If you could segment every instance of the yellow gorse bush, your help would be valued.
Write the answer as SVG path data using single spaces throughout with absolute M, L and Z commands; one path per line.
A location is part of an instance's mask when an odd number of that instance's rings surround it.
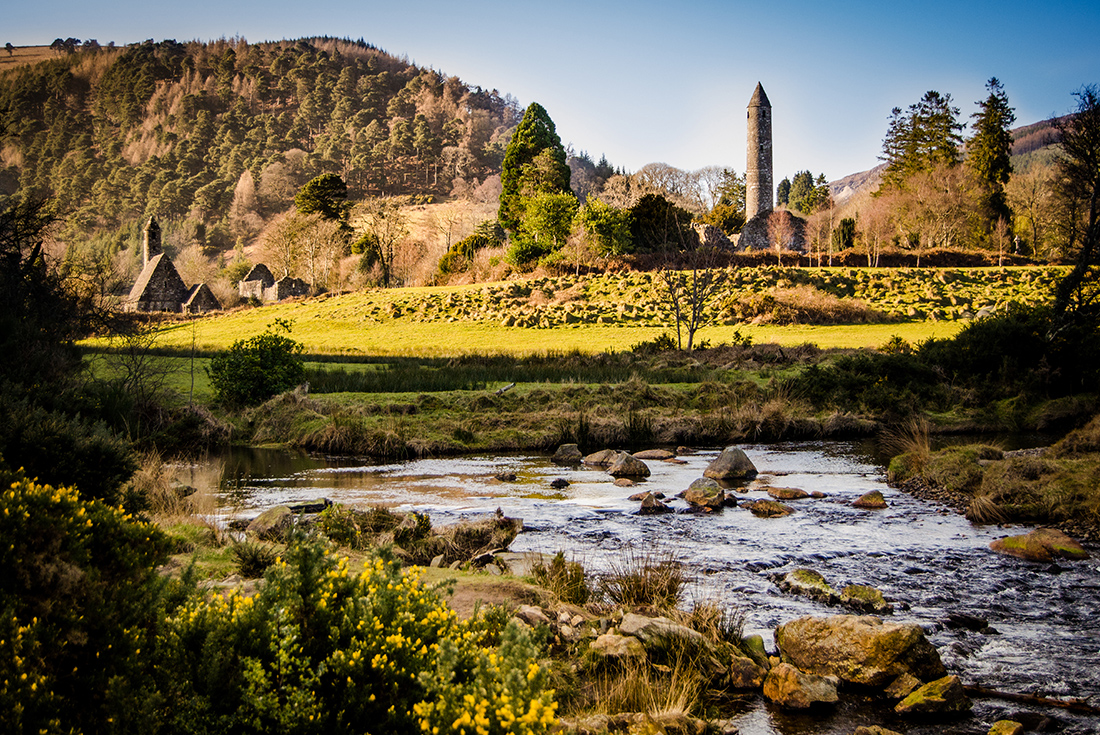
M 535 657 L 537 652 L 524 633 L 509 627 L 498 650 L 483 645 L 488 631 L 483 621 L 460 621 L 435 588 L 424 586 L 417 568 L 403 572 L 395 561 L 378 556 L 356 571 L 320 541 L 299 539 L 269 571 L 262 590 L 252 597 L 236 593 L 191 601 L 168 620 L 169 647 L 181 658 L 179 668 L 198 672 L 185 699 L 195 705 L 194 715 L 210 726 L 235 720 L 244 732 L 392 733 L 409 732 L 543 733 L 554 721 L 555 704 Z

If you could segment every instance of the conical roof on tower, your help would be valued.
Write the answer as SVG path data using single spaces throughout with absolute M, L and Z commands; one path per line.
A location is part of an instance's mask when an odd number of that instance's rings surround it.
M 760 82 L 758 82 L 753 95 L 748 106 L 767 107 L 771 107 L 770 102 Z

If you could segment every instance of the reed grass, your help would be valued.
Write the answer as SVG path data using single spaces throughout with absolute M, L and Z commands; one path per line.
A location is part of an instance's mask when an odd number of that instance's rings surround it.
M 618 558 L 611 561 L 608 571 L 602 576 L 598 584 L 598 591 L 605 600 L 619 607 L 628 608 L 650 607 L 662 610 L 672 610 L 678 605 L 684 593 L 688 580 L 683 567 L 676 559 L 672 551 L 659 551 L 655 549 L 640 549 L 632 545 L 624 547 Z

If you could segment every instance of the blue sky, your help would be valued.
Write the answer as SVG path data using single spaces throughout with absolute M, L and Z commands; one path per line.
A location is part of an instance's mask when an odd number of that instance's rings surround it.
M 5 10 L 0 42 L 35 46 L 63 36 L 124 43 L 153 39 L 202 40 L 241 35 L 251 42 L 316 35 L 359 38 L 416 63 L 516 97 L 522 106 L 536 100 L 549 111 L 563 142 L 632 171 L 655 160 L 686 169 L 718 164 L 744 171 L 746 106 L 758 81 L 763 84 L 773 105 L 776 180 L 805 168 L 833 179 L 876 166 L 890 108 L 909 106 L 931 88 L 951 95 L 967 120 L 991 75 L 1000 78 L 1022 125 L 1072 110 L 1073 92 L 1085 84 L 1100 84 L 1100 6 L 1095 2 L 891 2 L 882 0 L 826 3 L 791 0 L 651 2 L 452 0 L 314 2 L 201 0 L 168 4 L 119 0 L 108 3 L 44 0 L 20 3 Z

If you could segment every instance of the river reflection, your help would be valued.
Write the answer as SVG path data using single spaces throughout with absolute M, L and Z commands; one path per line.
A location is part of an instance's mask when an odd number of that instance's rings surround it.
M 644 488 L 674 496 L 697 478 L 719 450 L 711 449 L 680 457 L 684 464 L 649 461 L 653 475 L 635 488 L 617 488 L 603 470 L 556 467 L 544 456 L 462 457 L 375 464 L 266 450 L 237 450 L 202 468 L 189 469 L 193 483 L 214 495 L 220 519 L 251 516 L 272 505 L 329 499 L 355 506 L 383 505 L 429 512 L 435 526 L 497 508 L 526 522 L 512 550 L 562 551 L 594 570 L 605 569 L 628 544 L 672 552 L 692 571 L 694 599 L 716 599 L 743 610 L 747 632 L 758 632 L 771 645 L 771 631 L 781 622 L 804 615 L 836 614 L 845 611 L 778 592 L 770 576 L 800 567 L 817 569 L 836 589 L 855 583 L 876 586 L 898 609 L 894 618 L 922 624 L 950 670 L 972 683 L 1011 692 L 1100 698 L 1100 565 L 1097 560 L 1060 566 L 1035 565 L 992 554 L 988 542 L 1007 533 L 998 527 L 977 527 L 946 509 L 889 488 L 870 444 L 822 442 L 743 447 L 761 473 L 757 481 L 735 488 L 745 499 L 766 497 L 766 484 L 823 492 L 828 497 L 790 502 L 797 512 L 785 518 L 761 519 L 738 507 L 706 516 L 681 513 L 649 517 L 633 515 L 638 505 L 627 496 Z M 744 735 L 812 733 L 848 735 L 860 724 L 879 724 L 905 733 L 986 733 L 992 721 L 1016 713 L 1021 707 L 993 700 L 979 700 L 973 717 L 945 729 L 896 721 L 890 711 L 845 704 L 826 717 L 785 714 L 758 700 L 735 719 Z M 948 629 L 943 622 L 955 611 L 985 618 L 1000 634 L 986 635 Z M 890 507 L 880 511 L 854 509 L 850 502 L 873 488 L 882 491 Z M 1064 733 L 1100 732 L 1096 722 L 1058 711 Z M 514 483 L 494 479 L 502 470 L 516 474 Z M 549 486 L 558 477 L 571 483 L 560 491 Z

